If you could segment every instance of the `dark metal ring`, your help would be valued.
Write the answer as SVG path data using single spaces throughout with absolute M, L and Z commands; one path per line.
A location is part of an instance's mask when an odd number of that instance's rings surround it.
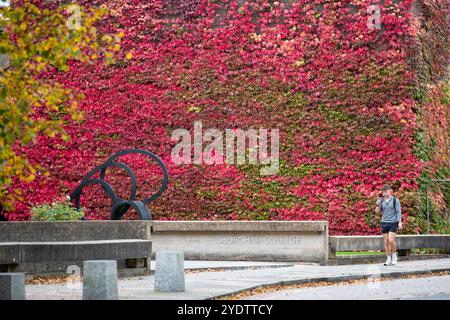
M 127 149 L 129 150 L 124 150 L 117 153 L 108 158 L 105 163 L 106 167 L 110 167 L 110 163 L 113 163 L 115 159 L 121 156 L 128 154 L 142 154 L 152 158 L 162 168 L 163 174 L 163 181 L 162 185 L 158 191 L 150 197 L 140 200 L 144 203 L 149 203 L 153 201 L 159 197 L 165 190 L 167 186 L 168 182 L 168 174 L 166 166 L 163 162 L 158 156 L 151 152 L 145 150 L 137 149 Z
M 111 220 L 120 220 L 125 214 L 131 206 L 135 209 L 138 215 L 141 220 L 151 220 L 152 218 L 151 214 L 146 205 L 159 197 L 166 189 L 168 182 L 168 174 L 166 166 L 158 156 L 151 152 L 139 149 L 128 149 L 116 153 L 111 156 L 101 165 L 91 170 L 83 179 L 79 185 L 70 195 L 71 202 L 75 200 L 75 207 L 78 211 L 80 208 L 80 198 L 83 190 L 86 186 L 94 184 L 100 184 L 102 188 L 112 201 Z M 128 154 L 136 154 L 136 153 L 145 155 L 155 160 L 162 169 L 163 173 L 163 183 L 159 190 L 151 196 L 141 201 L 135 199 L 137 187 L 137 182 L 136 177 L 132 169 L 125 164 L 114 161 L 119 157 Z M 132 185 L 129 199 L 125 200 L 118 197 L 115 193 L 113 188 L 105 181 L 106 171 L 109 167 L 114 167 L 124 169 L 132 181 Z M 98 172 L 100 173 L 100 179 L 90 178 Z
M 106 193 L 111 199 L 113 204 L 117 202 L 117 197 L 113 189 L 108 183 L 103 180 L 97 179 L 91 179 L 86 181 L 85 181 L 78 186 L 70 196 L 71 200 L 75 200 L 75 207 L 78 211 L 80 208 L 80 198 L 83 190 L 86 186 L 94 184 L 101 184 Z

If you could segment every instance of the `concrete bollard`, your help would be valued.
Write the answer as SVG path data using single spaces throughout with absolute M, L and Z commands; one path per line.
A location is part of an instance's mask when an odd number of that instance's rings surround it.
M 83 270 L 83 300 L 118 300 L 118 283 L 117 262 L 114 260 L 96 260 L 92 261 L 84 261 Z
M 162 251 L 156 253 L 155 273 L 155 277 L 154 290 L 164 292 L 181 292 L 185 291 L 184 263 L 184 253 L 181 251 Z
M 0 300 L 26 300 L 25 293 L 25 274 L 21 273 L 0 273 Z

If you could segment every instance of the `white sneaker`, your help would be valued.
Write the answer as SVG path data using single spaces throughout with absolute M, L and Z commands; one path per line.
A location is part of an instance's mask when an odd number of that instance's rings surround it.
M 388 256 L 385 263 L 383 264 L 386 266 L 390 266 L 392 263 L 392 257 L 390 256 Z
M 392 254 L 391 264 L 393 265 L 397 264 L 398 260 L 398 257 L 396 252 Z

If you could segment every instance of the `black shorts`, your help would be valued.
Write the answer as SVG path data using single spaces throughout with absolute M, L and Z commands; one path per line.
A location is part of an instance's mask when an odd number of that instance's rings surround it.
M 381 226 L 382 234 L 384 234 L 390 232 L 396 233 L 398 229 L 398 226 L 399 222 L 381 222 Z

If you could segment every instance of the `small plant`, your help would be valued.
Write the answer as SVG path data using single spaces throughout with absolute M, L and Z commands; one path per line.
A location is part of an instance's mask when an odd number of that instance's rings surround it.
M 31 209 L 31 221 L 76 221 L 82 219 L 80 218 L 84 216 L 83 209 L 81 209 L 78 211 L 72 206 L 70 202 L 66 200 L 67 201 L 61 201 L 55 202 L 51 204 L 44 204 L 36 206 Z

